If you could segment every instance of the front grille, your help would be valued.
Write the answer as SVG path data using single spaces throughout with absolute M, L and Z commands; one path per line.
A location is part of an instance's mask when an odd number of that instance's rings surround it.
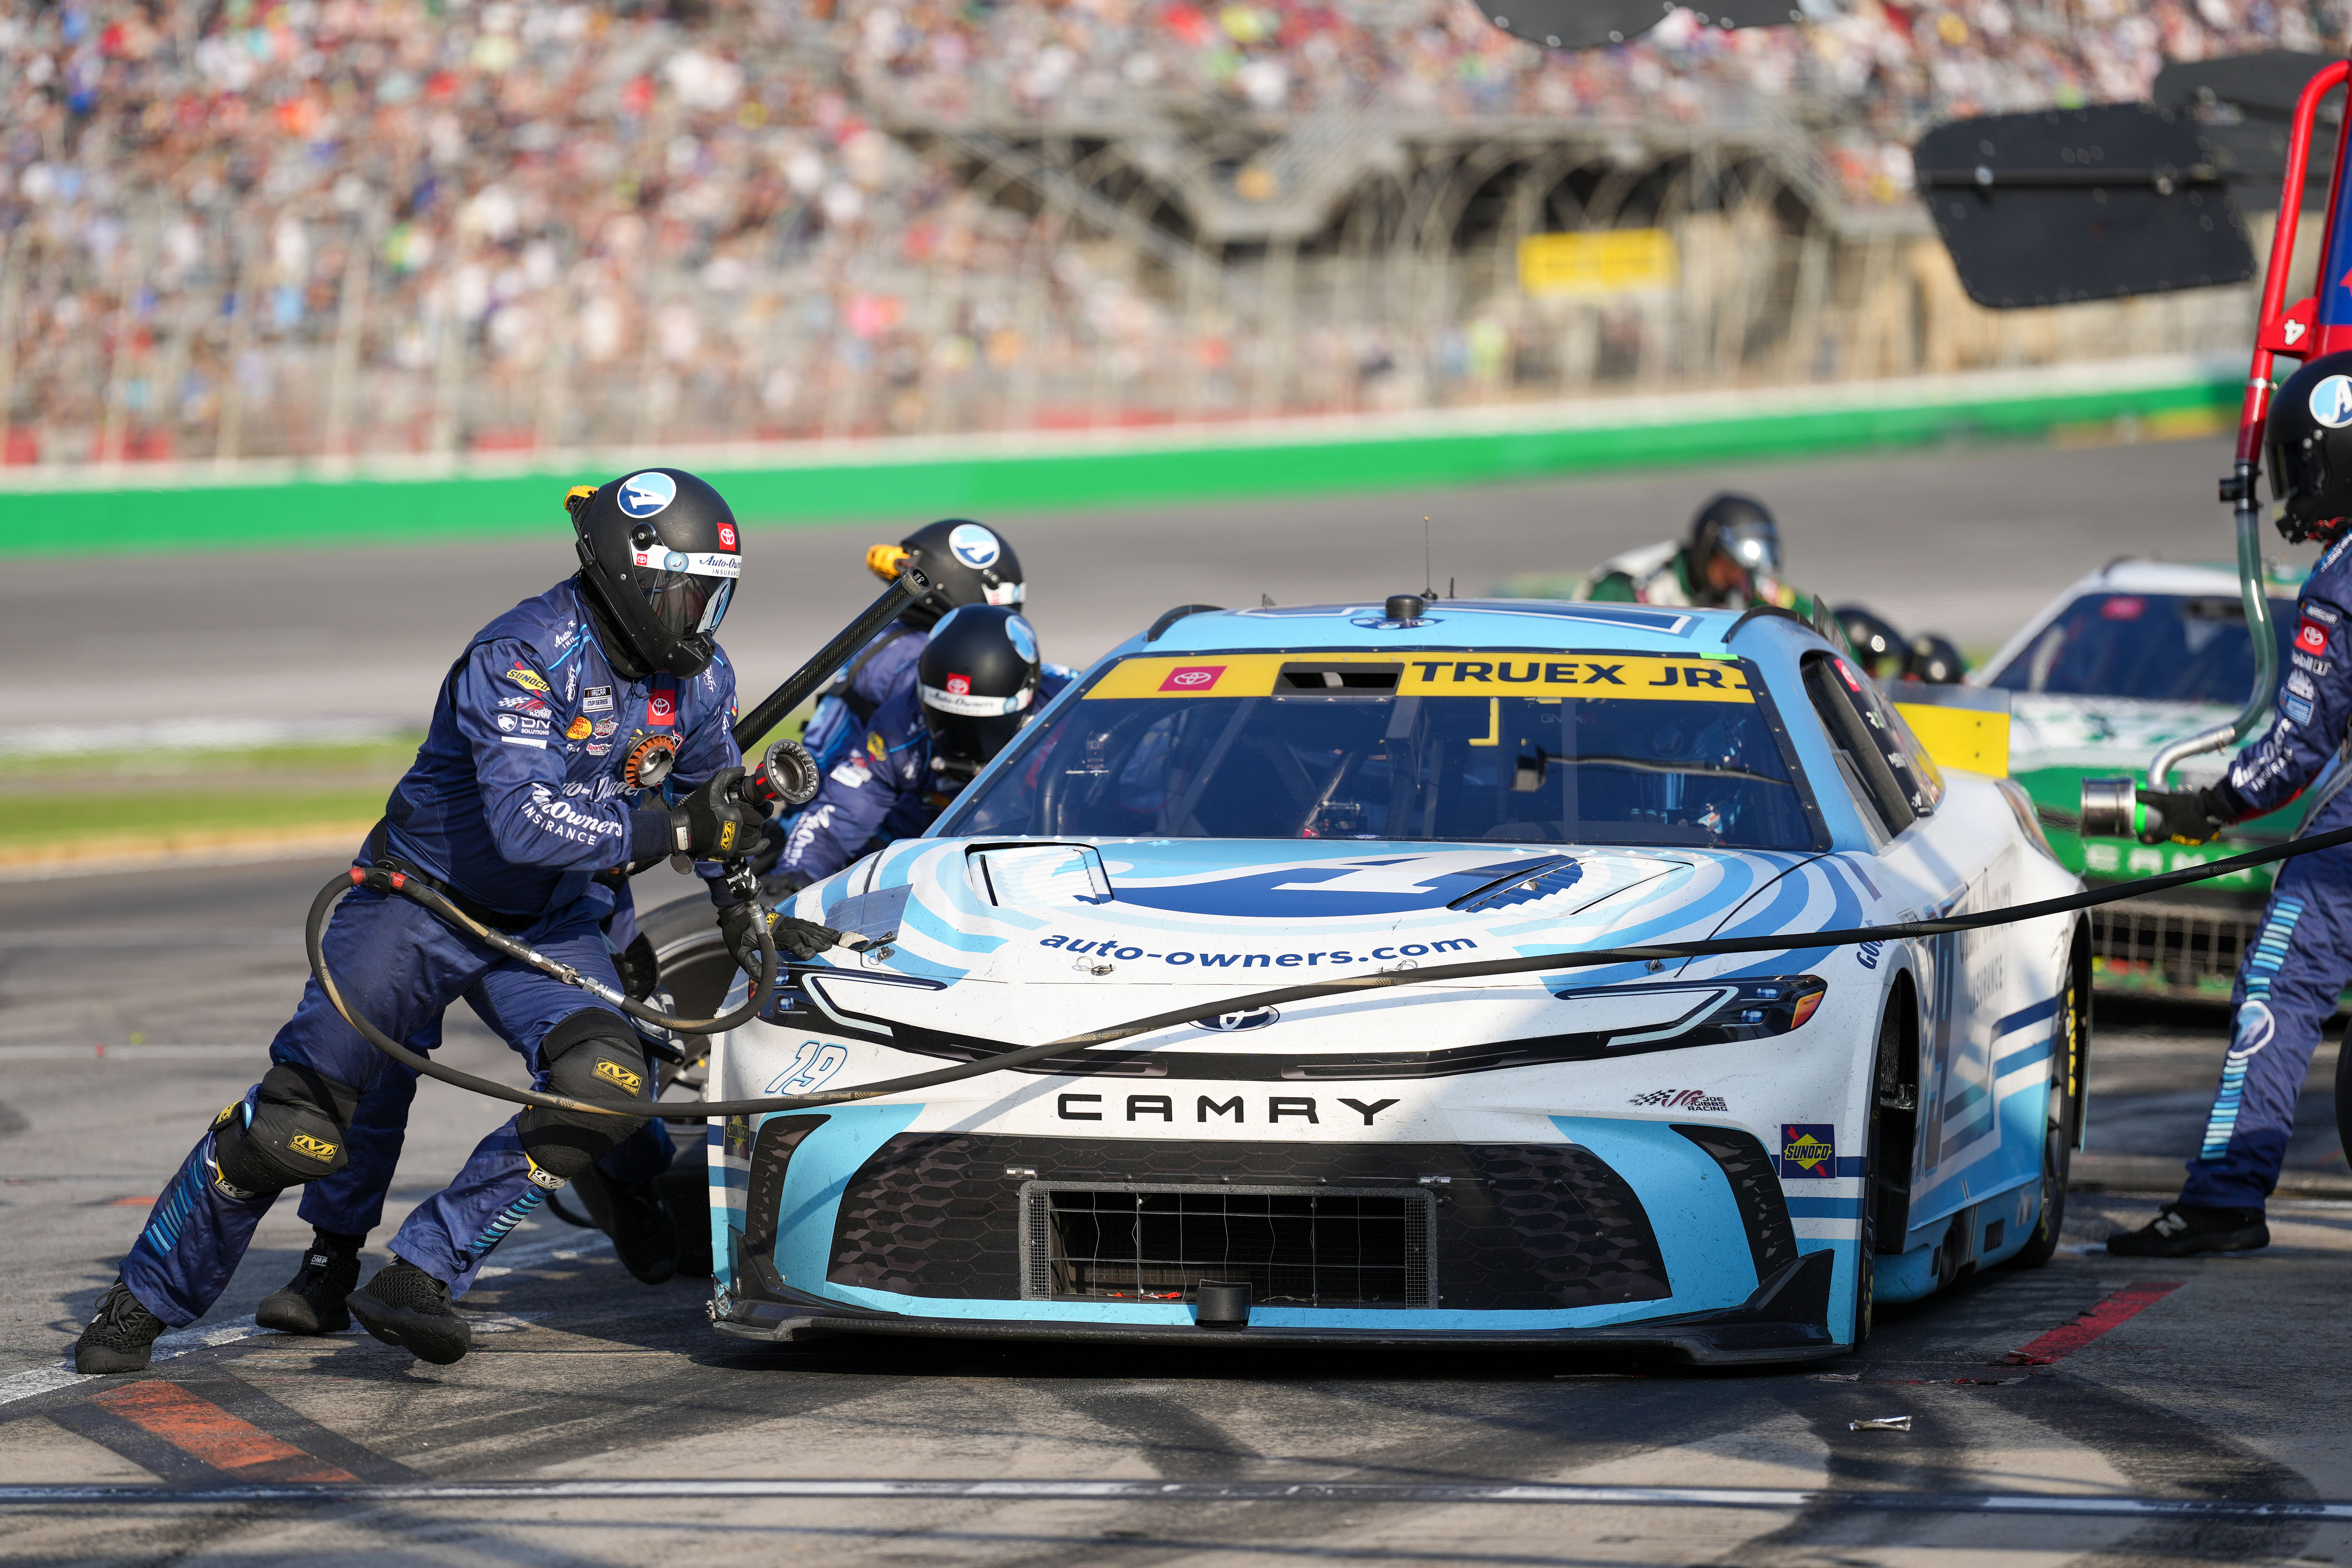
M 1462 1310 L 1547 1310 L 1662 1300 L 1673 1294 L 1653 1226 L 1630 1184 L 1588 1150 L 1570 1144 L 1366 1144 L 1040 1137 L 955 1132 L 903 1132 L 885 1142 L 849 1177 L 839 1199 L 826 1279 L 835 1285 L 917 1297 L 1051 1300 L 1053 1280 L 1032 1281 L 1032 1187 L 1126 1193 L 1170 1189 L 1241 1194 L 1360 1194 L 1426 1204 L 1423 1304 Z M 1253 1277 L 1223 1264 L 1206 1277 Z M 1317 1282 L 1328 1304 L 1338 1287 Z M 1098 1245 L 1076 1255 L 1105 1257 Z
M 1024 1186 L 1024 1297 L 1034 1300 L 1177 1301 L 1193 1300 L 1202 1279 L 1249 1282 L 1255 1303 L 1325 1307 L 1430 1307 L 1434 1301 L 1430 1263 L 1431 1197 L 1426 1192 L 1302 1190 L 1254 1186 L 1130 1185 L 1083 1188 L 1035 1182 Z
M 2262 920 L 2263 907 L 2135 900 L 2095 908 L 2089 912 L 2095 983 L 2104 988 L 2226 1001 L 2239 964 Z

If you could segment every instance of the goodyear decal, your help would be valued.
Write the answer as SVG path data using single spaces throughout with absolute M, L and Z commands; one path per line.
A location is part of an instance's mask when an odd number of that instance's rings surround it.
M 1261 697 L 1299 693 L 1299 687 L 1277 687 L 1284 668 L 1307 662 L 1344 671 L 1357 668 L 1394 677 L 1394 686 L 1382 689 L 1359 689 L 1362 695 L 1573 698 L 1753 703 L 1748 669 L 1742 662 L 1690 658 L 1579 653 L 1450 651 L 1437 656 L 1398 656 L 1363 653 L 1202 655 L 1135 657 L 1119 661 L 1083 693 L 1087 700 L 1203 697 Z

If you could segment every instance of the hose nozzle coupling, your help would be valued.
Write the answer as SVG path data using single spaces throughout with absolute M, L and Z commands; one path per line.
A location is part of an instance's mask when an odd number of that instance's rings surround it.
M 738 789 L 746 801 L 763 807 L 802 805 L 814 797 L 821 784 L 818 771 L 812 754 L 797 742 L 783 740 L 771 743 L 757 766 L 746 774 Z
M 2129 775 L 2111 777 L 2085 777 L 2080 781 L 2080 835 L 2084 837 L 2137 837 L 2141 826 L 2137 779 Z

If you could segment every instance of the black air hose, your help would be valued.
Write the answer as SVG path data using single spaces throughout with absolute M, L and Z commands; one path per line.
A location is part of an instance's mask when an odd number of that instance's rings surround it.
M 1617 963 L 1894 941 L 1990 928 L 2097 907 L 2350 843 L 2352 826 L 2143 879 L 2001 910 L 1893 925 L 1549 953 L 1441 965 L 1328 981 L 1200 1004 L 973 1061 L 879 1082 L 797 1096 L 699 1101 L 672 1119 L 692 1121 L 803 1110 L 898 1094 L 1005 1070 L 1231 1012 L 1244 1012 L 1317 998 L 1444 980 L 1598 967 Z M 467 917 L 414 878 L 354 869 L 328 883 L 314 901 L 305 932 L 312 971 L 336 1010 L 377 1049 L 426 1076 L 514 1104 L 643 1118 L 647 1103 L 589 1101 L 511 1087 L 437 1064 L 384 1035 L 348 1007 L 327 969 L 320 946 L 331 905 L 355 885 L 389 887 L 497 949 L 586 990 L 633 1016 L 681 1033 L 719 1033 L 755 1017 L 785 967 L 824 971 L 829 965 L 780 965 L 764 924 L 760 930 L 763 972 L 743 1005 L 716 1020 L 678 1020 L 620 995 Z

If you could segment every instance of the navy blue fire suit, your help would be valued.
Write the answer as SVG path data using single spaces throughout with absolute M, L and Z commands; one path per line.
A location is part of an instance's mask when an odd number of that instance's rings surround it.
M 611 985 L 619 984 L 602 923 L 615 911 L 614 892 L 592 874 L 666 846 L 667 805 L 626 786 L 621 771 L 634 742 L 670 736 L 678 747 L 667 794 L 678 798 L 740 757 L 730 729 L 736 703 L 733 671 L 721 653 L 700 677 L 625 680 L 605 659 L 574 584 L 568 581 L 502 615 L 477 636 L 445 680 L 416 762 L 392 792 L 382 831 L 388 852 L 442 881 L 539 952 Z M 347 1000 L 383 1031 L 421 1051 L 437 1047 L 445 1009 L 461 998 L 529 1061 L 536 1085 L 547 1082 L 539 1045 L 558 1022 L 599 1006 L 586 994 L 470 942 L 408 900 L 358 889 L 344 899 L 324 940 L 324 954 Z M 207 1131 L 163 1192 L 121 1268 L 132 1296 L 169 1324 L 201 1317 L 226 1286 L 275 1193 L 233 1197 L 215 1183 L 213 1136 Z M 449 1187 L 415 1210 L 390 1244 L 394 1252 L 463 1293 L 487 1255 L 543 1200 L 511 1119 L 482 1141 Z M 306 1067 L 361 1091 L 359 1147 L 395 1144 L 401 1087 L 375 1093 L 389 1064 L 329 1005 L 314 977 L 270 1048 L 273 1062 Z M 250 1117 L 259 1085 L 242 1102 Z
M 928 830 L 957 792 L 931 770 L 931 738 L 912 679 L 905 689 L 877 710 L 858 743 L 826 772 L 819 791 L 793 824 L 775 872 L 795 874 L 806 883 L 827 878 L 871 849 Z M 1046 666 L 1030 711 L 1034 712 L 1067 685 L 1072 676 L 1059 667 Z
M 2295 1103 L 2315 1047 L 2352 973 L 2352 847 L 2294 857 L 2282 866 L 2259 935 L 2242 962 L 2233 994 L 2233 1032 L 2200 1153 L 2189 1163 L 2180 1202 L 2213 1208 L 2261 1209 L 2274 1187 L 2293 1126 Z M 2336 761 L 2352 723 L 2352 539 L 2327 548 L 2302 592 L 2288 665 L 2279 684 L 2273 724 L 2259 740 L 2236 755 L 2217 791 L 2235 820 L 2269 813 L 2294 799 Z M 2330 793 L 2304 823 L 2304 833 L 2324 832 L 2352 823 L 2352 790 Z

